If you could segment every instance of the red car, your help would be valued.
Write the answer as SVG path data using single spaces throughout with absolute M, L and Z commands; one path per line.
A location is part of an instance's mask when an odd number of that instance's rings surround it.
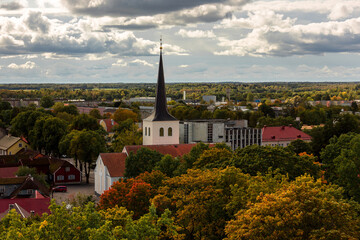
M 57 186 L 53 188 L 53 191 L 56 192 L 67 192 L 67 187 L 65 186 Z

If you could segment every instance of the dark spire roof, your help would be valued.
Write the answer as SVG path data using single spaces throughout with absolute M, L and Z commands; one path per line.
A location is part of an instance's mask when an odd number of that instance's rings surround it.
M 166 95 L 165 90 L 165 81 L 163 68 L 162 53 L 162 43 L 160 46 L 160 56 L 159 67 L 157 83 L 156 96 L 155 105 L 155 109 L 154 111 L 148 119 L 148 120 L 157 121 L 176 121 L 177 119 L 171 115 L 169 113 L 167 109 Z

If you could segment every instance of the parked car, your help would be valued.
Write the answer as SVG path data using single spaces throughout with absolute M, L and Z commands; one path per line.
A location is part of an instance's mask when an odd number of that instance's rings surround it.
M 56 192 L 67 192 L 67 187 L 65 186 L 57 186 L 53 188 L 53 191 Z

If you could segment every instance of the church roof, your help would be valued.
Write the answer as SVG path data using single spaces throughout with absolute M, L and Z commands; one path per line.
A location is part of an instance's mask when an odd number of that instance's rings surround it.
M 157 84 L 155 106 L 154 112 L 145 120 L 154 121 L 177 121 L 177 119 L 171 115 L 169 113 L 167 109 L 166 95 L 165 88 L 165 81 L 163 67 L 162 54 L 161 47 L 160 50 L 160 57 Z

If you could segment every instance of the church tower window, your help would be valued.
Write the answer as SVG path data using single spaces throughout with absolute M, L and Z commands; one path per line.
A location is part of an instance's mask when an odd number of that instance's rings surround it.
M 145 127 L 145 131 L 144 135 L 147 136 L 147 127 Z
M 159 131 L 159 134 L 161 137 L 164 136 L 164 128 L 161 127 Z
M 172 128 L 170 126 L 168 129 L 168 136 L 172 136 Z
M 148 129 L 148 136 L 150 136 L 150 126 Z

